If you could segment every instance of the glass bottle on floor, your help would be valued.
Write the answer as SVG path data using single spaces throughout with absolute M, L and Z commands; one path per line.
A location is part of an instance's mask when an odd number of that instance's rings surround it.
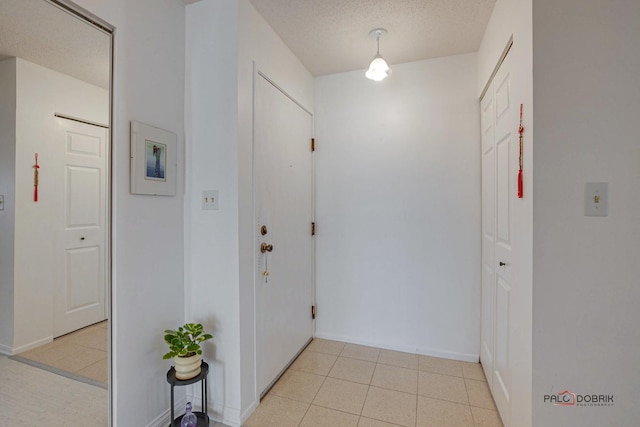
M 181 427 L 196 427 L 197 425 L 197 419 L 196 415 L 192 413 L 192 406 L 191 402 L 187 402 L 186 407 L 186 412 L 182 419 L 181 423 Z

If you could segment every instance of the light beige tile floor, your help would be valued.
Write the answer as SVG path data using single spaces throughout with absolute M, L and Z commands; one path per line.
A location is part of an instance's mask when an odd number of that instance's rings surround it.
M 0 426 L 32 427 L 36 426 L 59 427 L 66 427 L 74 425 L 81 425 L 85 427 L 108 427 L 108 391 L 104 389 L 77 381 L 9 359 L 6 355 L 0 355 Z M 229 427 L 212 420 L 208 426 L 212 427 Z M 284 405 L 285 410 L 290 410 Z
M 490 393 L 480 364 L 463 362 L 319 339 L 315 338 L 273 387 L 244 426 L 249 427 L 425 427 L 503 427 Z
M 52 342 L 19 354 L 18 356 L 77 375 L 106 384 L 108 380 L 108 353 L 107 320 L 57 338 Z
M 9 359 L 5 356 L 0 356 L 0 426 L 22 426 L 26 427 L 41 426 L 62 427 L 74 425 L 82 425 L 88 427 L 106 427 L 108 418 L 108 391 L 104 389 L 77 381 Z

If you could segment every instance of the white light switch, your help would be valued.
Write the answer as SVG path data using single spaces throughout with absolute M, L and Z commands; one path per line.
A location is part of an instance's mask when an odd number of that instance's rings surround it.
M 218 190 L 207 190 L 202 192 L 202 210 L 219 210 L 219 203 Z
M 597 216 L 604 217 L 608 216 L 608 183 L 585 183 L 585 205 L 584 209 L 585 211 L 584 216 Z

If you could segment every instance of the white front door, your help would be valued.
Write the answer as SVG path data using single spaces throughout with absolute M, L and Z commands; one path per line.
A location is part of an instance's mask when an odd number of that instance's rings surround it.
M 510 426 L 512 370 L 511 346 L 513 306 L 512 294 L 516 285 L 514 279 L 514 268 L 512 260 L 513 242 L 513 205 L 517 195 L 518 150 L 517 139 L 518 122 L 516 114 L 517 108 L 513 103 L 511 92 L 511 58 L 507 56 L 495 76 L 481 104 L 482 118 L 482 195 L 483 199 L 482 252 L 483 265 L 482 292 L 481 361 L 497 407 L 506 426 Z
M 106 281 L 107 201 L 106 167 L 107 163 L 108 130 L 102 127 L 56 117 L 56 129 L 57 175 L 56 180 L 60 182 L 54 227 L 56 268 L 55 273 L 54 336 L 59 336 L 106 319 Z
M 312 133 L 312 116 L 261 75 L 256 75 L 254 123 L 255 230 L 256 270 L 255 284 L 257 389 L 259 394 L 263 393 L 311 338 L 313 333 L 311 307 L 313 299 L 312 248 L 311 224 L 313 216 L 312 179 L 312 155 L 310 145 Z M 263 252 L 259 248 L 263 244 L 272 245 L 272 250 Z

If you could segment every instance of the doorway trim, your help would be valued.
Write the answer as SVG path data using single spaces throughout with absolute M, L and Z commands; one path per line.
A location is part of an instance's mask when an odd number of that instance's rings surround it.
M 256 192 L 256 160 L 255 156 L 256 146 L 256 91 L 258 79 L 262 78 L 309 115 L 311 122 L 311 137 L 315 139 L 315 127 L 314 114 L 293 96 L 279 85 L 262 70 L 255 61 L 253 61 L 252 106 L 252 141 L 251 145 L 252 155 L 251 173 L 252 203 L 252 254 L 253 314 L 253 373 L 255 402 L 244 412 L 248 414 L 253 412 L 262 399 L 315 337 L 316 322 L 315 315 L 312 319 L 311 337 L 267 387 L 264 391 L 258 389 L 258 362 L 257 309 L 256 291 L 258 284 L 255 272 L 258 262 L 254 245 L 258 238 Z M 312 150 L 310 170 L 311 178 L 311 212 L 310 225 L 316 222 L 316 167 L 315 150 Z M 313 234 L 311 249 L 311 305 L 316 306 L 316 234 Z
M 268 82 L 272 85 L 284 95 L 297 105 L 303 110 L 307 113 L 313 118 L 313 113 L 306 108 L 292 96 L 280 86 L 276 83 L 263 72 L 257 69 L 257 75 L 262 77 Z M 254 89 L 255 92 L 255 86 Z
M 492 82 L 510 50 L 513 45 L 513 35 L 511 35 L 504 49 L 493 70 L 487 81 L 479 98 L 480 102 L 483 99 Z

